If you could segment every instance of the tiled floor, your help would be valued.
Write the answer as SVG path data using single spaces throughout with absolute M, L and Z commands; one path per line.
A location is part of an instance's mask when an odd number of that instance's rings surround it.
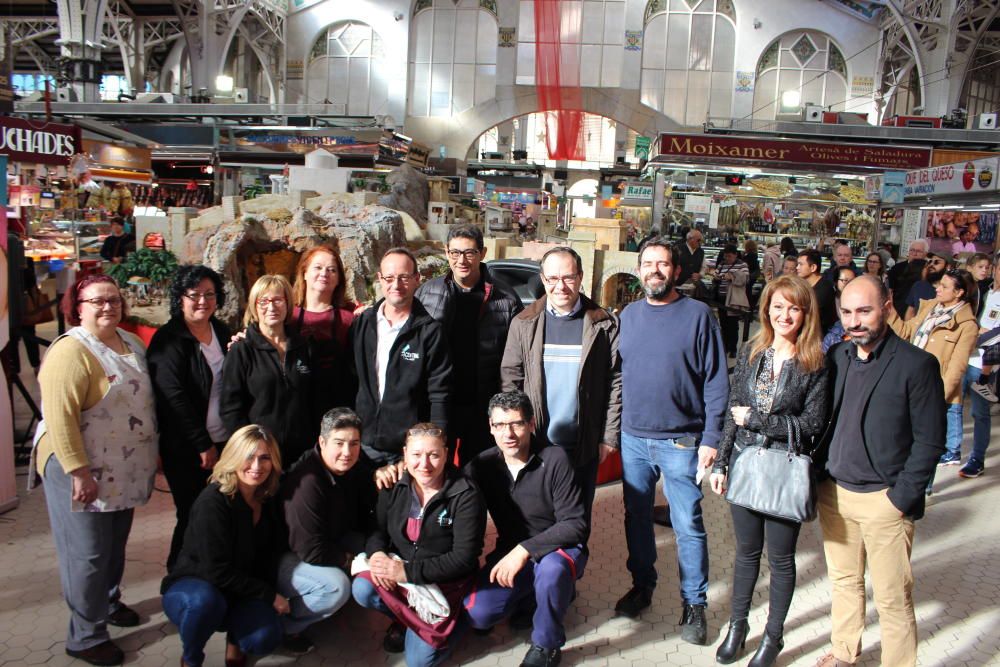
M 987 461 L 988 474 L 976 480 L 961 480 L 953 466 L 942 470 L 926 518 L 918 523 L 913 559 L 916 582 L 915 597 L 920 634 L 920 665 L 951 666 L 1000 665 L 1000 537 L 995 512 L 1000 503 L 1000 487 L 994 483 L 1000 467 L 1000 453 Z M 703 503 L 710 542 L 711 572 L 709 598 L 710 647 L 697 647 L 681 642 L 676 624 L 680 611 L 674 538 L 670 529 L 658 528 L 660 584 L 652 607 L 637 621 L 611 617 L 615 601 L 628 587 L 620 484 L 612 484 L 597 490 L 591 560 L 567 623 L 568 638 L 563 665 L 712 665 L 721 630 L 727 619 L 733 551 L 730 515 L 724 501 L 712 495 Z M 0 666 L 37 664 L 64 665 L 75 663 L 63 653 L 67 614 L 60 592 L 57 568 L 42 491 L 23 496 L 21 506 L 0 519 Z M 164 618 L 158 592 L 173 522 L 170 494 L 158 490 L 149 504 L 138 512 L 130 540 L 124 584 L 125 601 L 139 611 L 145 622 L 135 629 L 112 629 L 112 635 L 126 652 L 128 664 L 150 667 L 179 664 L 180 644 L 174 627 Z M 804 526 L 798 552 L 798 586 L 786 628 L 786 648 L 778 663 L 782 665 L 812 665 L 828 648 L 830 594 L 817 523 Z M 351 603 L 332 619 L 310 630 L 318 649 L 301 658 L 278 654 L 259 660 L 259 665 L 403 665 L 402 656 L 387 656 L 380 647 L 386 620 Z M 469 635 L 450 664 L 517 666 L 526 648 L 527 634 L 501 625 L 488 637 Z M 758 642 L 766 615 L 767 571 L 765 563 L 751 616 L 751 646 Z M 862 665 L 879 665 L 879 636 L 874 609 L 870 609 Z M 223 637 L 217 634 L 208 647 L 207 665 L 222 665 Z M 20 469 L 19 486 L 24 487 L 24 469 Z M 161 477 L 157 489 L 166 489 Z

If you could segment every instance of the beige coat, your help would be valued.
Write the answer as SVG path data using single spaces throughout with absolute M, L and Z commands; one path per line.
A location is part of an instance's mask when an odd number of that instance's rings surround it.
M 946 325 L 938 327 L 931 332 L 925 350 L 936 358 L 940 365 L 946 402 L 950 404 L 958 404 L 962 402 L 961 391 L 962 380 L 968 365 L 968 359 L 975 348 L 979 327 L 969 304 L 965 304 Z M 893 311 L 889 318 L 888 323 L 896 333 L 907 341 L 911 341 L 919 326 L 927 318 L 937 301 L 932 300 L 921 300 L 917 314 L 909 320 L 904 321 Z

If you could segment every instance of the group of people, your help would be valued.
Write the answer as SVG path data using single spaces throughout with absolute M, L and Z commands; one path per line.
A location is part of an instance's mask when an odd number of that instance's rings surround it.
M 124 655 L 109 637 L 107 625 L 137 626 L 140 616 L 121 601 L 119 591 L 133 514 L 151 495 L 158 453 L 176 505 L 177 521 L 162 587 L 164 612 L 179 629 L 185 665 L 199 666 L 211 635 L 225 631 L 227 665 L 278 649 L 301 653 L 312 648 L 305 629 L 337 612 L 350 598 L 391 618 L 382 647 L 405 654 L 408 666 L 442 663 L 467 630 L 487 632 L 502 619 L 533 630 L 523 665 L 557 665 L 565 639 L 564 619 L 586 567 L 598 468 L 610 453 L 621 452 L 628 571 L 633 584 L 615 605 L 616 613 L 636 619 L 651 604 L 658 580 L 652 504 L 661 477 L 676 538 L 681 603 L 680 636 L 690 644 L 707 645 L 708 545 L 701 504 L 703 476 L 716 493 L 726 493 L 733 465 L 747 445 L 784 446 L 813 457 L 827 562 L 833 583 L 832 651 L 820 664 L 830 667 L 858 661 L 864 620 L 866 561 L 877 596 L 884 664 L 915 665 L 917 640 L 909 561 L 914 522 L 923 515 L 925 491 L 945 447 L 946 367 L 927 344 L 936 330 L 918 325 L 912 345 L 900 337 L 885 282 L 863 274 L 841 288 L 836 312 L 848 340 L 822 353 L 824 311 L 813 283 L 791 275 L 770 280 L 759 299 L 760 332 L 741 351 L 731 383 L 720 325 L 708 306 L 677 291 L 685 267 L 675 245 L 661 237 L 643 241 L 637 270 L 645 295 L 615 317 L 583 294 L 583 260 L 569 246 L 550 249 L 539 264 L 546 295 L 527 307 L 489 274 L 481 231 L 456 225 L 447 239 L 448 274 L 422 284 L 412 252 L 394 247 L 383 255 L 377 276 L 384 297 L 364 310 L 344 301 L 346 275 L 335 246 L 319 246 L 301 256 L 293 285 L 281 276 L 261 275 L 250 289 L 243 330 L 234 336 L 215 316 L 231 289 L 207 266 L 182 266 L 171 289 L 171 320 L 156 333 L 147 352 L 137 338 L 117 328 L 127 307 L 116 284 L 106 276 L 86 276 L 66 294 L 63 309 L 74 328 L 51 345 L 40 374 L 44 421 L 37 432 L 34 469 L 43 480 L 70 618 L 66 652 L 93 664 L 120 664 Z M 772 570 L 768 622 L 750 665 L 772 665 L 783 647 L 783 629 L 795 584 L 795 547 L 801 523 L 731 504 L 737 546 L 730 623 L 716 656 L 724 664 L 740 659 L 750 632 L 747 617 L 765 542 Z M 487 512 L 497 529 L 496 549 L 481 564 Z M 945 305 L 924 317 L 946 325 L 957 310 Z

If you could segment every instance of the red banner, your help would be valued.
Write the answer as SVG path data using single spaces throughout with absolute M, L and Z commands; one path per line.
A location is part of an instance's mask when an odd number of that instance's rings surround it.
M 3 115 L 0 119 L 0 154 L 7 155 L 12 162 L 37 163 L 67 165 L 72 155 L 82 150 L 80 128 L 74 125 L 69 125 L 31 121 Z
M 583 138 L 583 113 L 580 86 L 579 38 L 582 22 L 581 3 L 566 3 L 561 0 L 534 0 L 536 50 L 535 71 L 537 92 L 540 110 L 545 112 L 546 146 L 549 160 L 584 160 L 586 156 Z
M 926 167 L 931 163 L 931 148 L 889 146 L 883 145 L 764 139 L 711 135 L 692 135 L 664 133 L 659 136 L 658 161 L 679 160 L 686 162 L 760 165 L 769 163 L 778 165 L 825 166 L 847 169 L 912 169 Z

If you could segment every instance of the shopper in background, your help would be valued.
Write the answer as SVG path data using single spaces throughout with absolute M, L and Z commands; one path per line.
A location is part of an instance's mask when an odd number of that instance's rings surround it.
M 863 271 L 857 268 L 853 260 L 853 252 L 850 245 L 845 241 L 841 240 L 837 240 L 833 246 L 831 266 L 823 273 L 823 277 L 832 284 L 836 281 L 838 268 L 849 268 L 853 271 L 855 275 L 860 275 Z
M 326 389 L 315 384 L 311 353 L 306 339 L 290 331 L 292 288 L 285 277 L 278 275 L 264 275 L 257 279 L 250 291 L 243 321 L 246 328 L 245 338 L 232 344 L 224 363 L 220 412 L 227 433 L 231 434 L 241 427 L 251 423 L 265 426 L 275 437 L 281 449 L 283 460 L 293 463 L 316 442 L 318 430 L 317 402 Z
M 293 291 L 292 330 L 310 342 L 315 386 L 323 388 L 316 407 L 319 416 L 334 407 L 353 407 L 358 386 L 351 370 L 351 355 L 349 331 L 354 318 L 354 305 L 345 301 L 346 276 L 342 261 L 337 250 L 331 246 L 319 245 L 303 253 L 296 267 Z
M 403 447 L 408 425 L 430 420 L 447 433 L 452 366 L 443 325 L 433 319 L 414 295 L 420 280 L 415 256 L 408 249 L 400 247 L 388 250 L 381 259 L 378 277 L 385 297 L 358 316 L 354 326 L 353 361 L 359 384 L 355 410 L 362 420 L 362 449 L 366 458 L 379 468 L 380 489 L 395 483 L 404 470 Z
M 749 303 L 746 297 L 746 289 L 749 282 L 749 267 L 739 256 L 736 246 L 727 244 L 720 253 L 716 263 L 713 280 L 718 304 L 718 317 L 725 349 L 730 358 L 735 358 L 739 339 L 739 323 L 745 312 L 749 310 Z M 730 290 L 735 292 L 730 296 Z
M 797 275 L 812 286 L 816 294 L 821 327 L 823 335 L 829 331 L 837 320 L 836 299 L 833 282 L 824 280 L 820 273 L 822 257 L 818 251 L 810 249 L 802 251 L 799 255 L 797 261 Z
M 763 257 L 762 268 L 762 272 L 765 282 L 769 282 L 781 275 L 783 259 L 779 243 L 776 241 L 766 247 Z
M 147 355 L 160 427 L 159 448 L 164 475 L 167 479 L 175 506 L 177 519 L 167 560 L 168 570 L 172 567 L 180 551 L 191 507 L 202 490 L 226 440 L 227 432 L 220 415 L 223 363 L 231 330 L 214 316 L 218 308 L 226 303 L 222 280 L 216 272 L 202 265 L 188 265 L 179 268 L 170 287 L 170 320 L 153 334 Z
M 818 485 L 818 508 L 827 566 L 832 585 L 831 622 L 832 651 L 816 663 L 820 667 L 854 665 L 860 658 L 866 603 L 865 572 L 867 564 L 881 627 L 881 664 L 896 667 L 911 667 L 916 664 L 917 631 L 912 592 L 914 580 L 910 562 L 915 521 L 924 515 L 926 486 L 945 445 L 945 401 L 939 366 L 932 355 L 901 340 L 887 325 L 891 297 L 885 285 L 871 276 L 861 276 L 849 282 L 840 299 L 841 321 L 853 341 L 832 348 L 826 359 L 831 381 L 832 414 L 815 455 L 816 466 L 827 479 Z
M 161 583 L 162 605 L 168 619 L 177 626 L 183 649 L 181 667 L 201 667 L 205 658 L 204 647 L 214 633 L 226 630 L 226 665 L 244 665 L 247 655 L 267 655 L 277 648 L 282 638 L 281 616 L 290 613 L 289 600 L 276 591 L 277 564 L 284 544 L 277 504 L 272 500 L 278 491 L 282 465 L 278 444 L 269 430 L 261 425 L 251 424 L 238 429 L 225 445 L 206 487 L 195 501 L 181 551 L 174 568 Z
M 407 667 L 429 667 L 441 663 L 452 650 L 451 637 L 463 609 L 462 600 L 472 586 L 484 542 L 486 509 L 478 488 L 458 471 L 447 467 L 447 449 L 444 431 L 431 423 L 420 423 L 407 430 L 404 451 L 405 471 L 396 483 L 379 494 L 376 510 L 376 529 L 367 542 L 365 565 L 353 581 L 353 597 L 361 606 L 381 612 L 393 619 L 383 642 L 384 649 L 392 654 L 405 651 Z M 435 614 L 434 621 L 422 619 L 408 603 L 408 595 L 427 595 L 419 588 L 436 583 L 447 603 L 447 613 Z
M 759 296 L 754 294 L 754 288 L 761 275 L 761 268 L 758 256 L 758 247 L 756 242 L 751 239 L 747 239 L 744 244 L 742 258 L 748 267 L 749 273 L 746 289 L 747 300 L 749 307 L 743 318 L 743 331 L 742 342 L 746 343 L 749 338 L 749 332 Z
M 939 362 L 947 410 L 946 450 L 938 465 L 961 465 L 962 421 L 962 382 L 967 370 L 970 356 L 975 349 L 979 329 L 971 306 L 976 296 L 976 285 L 970 273 L 964 270 L 952 270 L 945 273 L 936 284 L 936 299 L 921 302 L 916 316 L 904 322 L 892 311 L 889 316 L 888 324 L 898 336 L 933 355 Z
M 991 275 L 992 271 L 992 263 L 990 257 L 984 253 L 975 253 L 968 258 L 965 267 L 970 273 L 977 284 L 977 296 L 973 308 L 976 315 L 977 319 L 982 315 L 985 298 L 989 291 L 992 285 Z
M 472 592 L 466 597 L 465 606 L 473 628 L 487 630 L 516 610 L 522 601 L 534 601 L 531 646 L 521 663 L 522 667 L 548 667 L 558 665 L 565 640 L 564 617 L 576 593 L 576 581 L 582 578 L 589 555 L 585 547 L 589 529 L 573 467 L 565 451 L 558 447 L 545 447 L 533 436 L 534 416 L 530 399 L 522 391 L 499 393 L 490 400 L 488 415 L 496 446 L 476 457 L 465 471 L 480 490 L 497 530 L 496 548 L 487 558 Z
M 903 320 L 910 320 L 917 314 L 922 301 L 932 300 L 936 298 L 936 285 L 949 267 L 949 261 L 943 257 L 934 253 L 928 253 L 926 262 L 921 273 L 921 279 L 913 283 L 906 298 L 906 309 L 903 315 Z
M 703 235 L 698 229 L 691 229 L 685 233 L 685 242 L 676 246 L 678 251 L 677 263 L 681 268 L 681 273 L 678 279 L 678 285 L 682 285 L 690 281 L 697 286 L 701 280 L 701 273 L 704 262 Z
M 480 453 L 493 447 L 487 421 L 483 418 L 491 397 L 501 390 L 500 364 L 512 318 L 522 310 L 519 298 L 505 286 L 495 281 L 483 260 L 486 253 L 482 231 L 473 225 L 452 225 L 448 235 L 446 253 L 451 271 L 419 286 L 416 297 L 432 317 L 442 323 L 447 335 L 452 363 L 452 402 L 448 437 L 451 452 L 458 446 L 458 456 L 463 465 Z
M 798 259 L 797 254 L 793 255 L 789 255 L 784 257 L 782 264 L 782 269 L 780 275 L 797 276 L 797 269 Z
M 883 282 L 887 282 L 887 276 L 883 258 L 879 252 L 872 252 L 866 258 L 864 268 L 864 273 L 870 275 L 874 276 Z
M 111 640 L 106 626 L 132 627 L 140 624 L 139 615 L 120 601 L 120 585 L 125 565 L 125 554 L 135 508 L 146 504 L 151 494 L 157 462 L 154 395 L 142 342 L 135 336 L 117 328 L 125 313 L 124 299 L 115 281 L 106 275 L 89 275 L 78 280 L 65 294 L 62 305 L 64 317 L 74 327 L 54 341 L 47 352 L 39 374 L 43 420 L 37 428 L 32 456 L 31 487 L 41 474 L 57 557 L 64 598 L 71 613 L 65 653 L 94 665 L 118 665 L 125 659 L 122 650 Z
M 113 217 L 110 222 L 111 234 L 105 238 L 101 248 L 100 255 L 104 260 L 117 264 L 121 263 L 129 252 L 134 252 L 136 248 L 136 240 L 134 235 L 125 233 L 125 223 L 122 217 Z
M 973 434 L 972 449 L 966 463 L 957 473 L 964 478 L 974 478 L 983 474 L 986 453 L 991 439 L 991 404 L 999 401 L 995 390 L 996 384 L 993 376 L 997 367 L 1000 363 L 1000 347 L 994 337 L 990 345 L 982 346 L 977 345 L 972 351 L 962 382 L 963 395 L 969 395 L 973 420 Z M 1000 326 L 1000 261 L 994 266 L 992 288 L 981 295 L 982 312 L 978 321 L 980 333 L 987 333 Z
M 846 332 L 840 320 L 838 318 L 827 332 L 823 336 L 821 347 L 824 354 L 832 347 L 838 343 L 848 339 Z M 849 282 L 856 277 L 853 271 L 850 267 L 841 267 L 838 271 L 838 275 L 835 287 L 837 309 L 839 312 L 839 300 L 843 290 Z
M 657 551 L 653 525 L 653 505 L 656 486 L 661 475 L 676 539 L 680 589 L 683 605 L 680 636 L 689 643 L 704 645 L 707 641 L 706 609 L 708 582 L 707 539 L 701 505 L 702 495 L 698 470 L 711 468 L 721 434 L 729 387 L 725 353 L 718 325 L 707 305 L 679 294 L 675 288 L 681 267 L 674 264 L 674 249 L 662 237 L 648 240 L 639 253 L 639 275 L 646 298 L 629 304 L 622 313 L 622 440 L 623 492 L 628 559 L 626 564 L 632 578 L 632 587 L 616 604 L 615 613 L 634 618 L 650 605 L 657 578 L 655 566 Z
M 540 266 L 546 294 L 513 319 L 501 365 L 502 391 L 521 390 L 530 397 L 535 417 L 535 436 L 540 442 L 564 448 L 574 466 L 589 526 L 599 464 L 612 452 L 617 450 L 621 408 L 621 376 L 618 343 L 618 320 L 581 293 L 584 275 L 581 257 L 566 245 L 546 251 Z
M 762 295 L 759 315 L 761 328 L 754 338 L 750 349 L 744 348 L 735 367 L 723 433 L 710 479 L 712 489 L 718 494 L 725 494 L 730 469 L 744 447 L 752 445 L 768 445 L 776 447 L 800 446 L 803 453 L 810 454 L 813 438 L 821 434 L 827 420 L 828 388 L 824 359 L 820 344 L 820 325 L 814 292 L 806 282 L 794 276 L 783 276 L 767 285 Z M 731 613 L 728 632 L 716 654 L 717 662 L 728 664 L 739 658 L 749 633 L 748 617 L 754 588 L 759 574 L 761 555 L 766 541 L 770 574 L 770 600 L 765 634 L 749 665 L 753 667 L 770 667 L 783 647 L 783 628 L 795 588 L 795 551 L 801 523 L 769 516 L 731 503 L 736 546 Z M 799 443 L 788 443 L 787 417 L 794 421 L 801 438 Z M 761 485 L 773 484 L 778 480 L 758 480 Z M 842 267 L 842 273 L 851 273 L 849 267 Z
M 323 415 L 317 444 L 299 460 L 283 479 L 280 496 L 290 550 L 281 557 L 278 570 L 277 588 L 289 601 L 291 610 L 284 623 L 285 631 L 284 647 L 296 654 L 305 654 L 314 648 L 313 641 L 302 632 L 310 626 L 334 614 L 351 598 L 350 565 L 356 555 L 364 551 L 364 542 L 373 529 L 373 511 L 376 501 L 376 492 L 371 469 L 361 458 L 361 420 L 351 409 L 335 408 Z
M 898 313 L 905 313 L 906 307 L 906 298 L 913 283 L 920 279 L 920 270 L 929 250 L 929 244 L 926 239 L 915 239 L 910 243 L 906 260 L 897 262 L 888 272 L 888 285 L 892 291 L 894 307 Z M 911 266 L 912 262 L 922 262 L 917 267 Z

